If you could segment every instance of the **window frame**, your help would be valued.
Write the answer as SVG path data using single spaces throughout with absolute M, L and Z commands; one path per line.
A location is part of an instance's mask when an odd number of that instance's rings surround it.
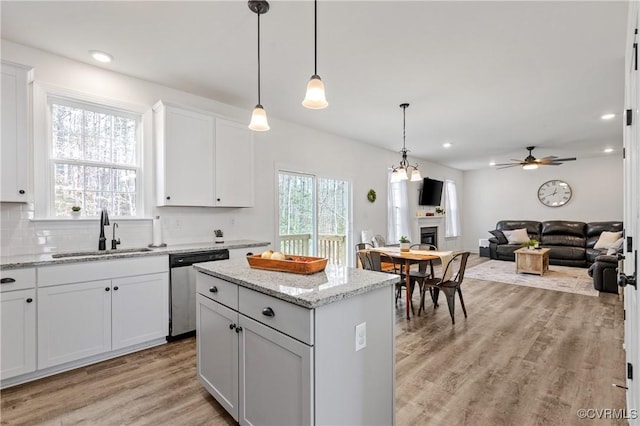
M 112 217 L 121 220 L 134 220 L 145 219 L 145 161 L 144 142 L 145 114 L 148 108 L 139 105 L 131 104 L 112 99 L 52 86 L 36 81 L 33 86 L 34 158 L 34 220 L 70 220 L 71 216 L 55 216 L 55 186 L 54 171 L 56 163 L 76 164 L 111 167 L 136 170 L 136 216 L 112 216 L 113 212 L 109 212 Z M 51 104 L 53 100 L 57 100 L 63 105 L 86 109 L 97 112 L 116 113 L 136 120 L 136 165 L 116 165 L 88 160 L 61 160 L 53 157 Z M 82 216 L 79 220 L 95 220 L 98 216 Z

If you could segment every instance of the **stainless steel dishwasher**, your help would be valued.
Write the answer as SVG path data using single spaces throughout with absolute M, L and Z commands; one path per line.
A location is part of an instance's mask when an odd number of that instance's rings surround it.
M 192 265 L 199 263 L 229 259 L 229 251 L 226 249 L 220 249 L 169 255 L 170 269 L 170 310 L 169 333 L 169 338 L 184 337 L 195 334 L 196 324 L 196 273 Z

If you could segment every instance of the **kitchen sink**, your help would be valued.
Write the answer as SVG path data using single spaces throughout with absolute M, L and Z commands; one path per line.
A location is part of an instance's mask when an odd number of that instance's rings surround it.
M 106 250 L 102 251 L 102 250 L 76 252 L 60 253 L 52 254 L 52 258 L 80 257 L 89 256 L 102 256 L 115 254 L 132 253 L 136 253 L 149 252 L 153 250 L 145 247 L 143 248 L 132 248 L 126 249 Z

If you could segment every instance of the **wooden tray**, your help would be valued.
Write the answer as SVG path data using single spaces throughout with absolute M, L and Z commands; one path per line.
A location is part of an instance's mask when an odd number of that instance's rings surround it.
M 260 254 L 246 257 L 251 268 L 268 270 L 306 275 L 316 273 L 324 270 L 326 266 L 328 259 L 324 258 L 305 256 L 286 255 L 286 260 L 263 259 Z

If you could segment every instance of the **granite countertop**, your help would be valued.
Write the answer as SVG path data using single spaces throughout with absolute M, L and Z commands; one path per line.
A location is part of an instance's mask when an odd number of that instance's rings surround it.
M 314 308 L 328 304 L 382 287 L 393 285 L 401 279 L 398 275 L 335 265 L 328 265 L 324 271 L 310 275 L 305 275 L 264 270 L 250 268 L 246 259 L 233 259 L 235 260 L 200 263 L 194 265 L 195 269 L 205 273 L 306 308 Z
M 98 255 L 82 255 L 58 258 L 53 257 L 55 253 L 6 256 L 0 257 L 0 270 L 4 270 L 28 267 L 61 264 L 125 258 L 164 255 L 214 249 L 231 249 L 268 246 L 271 242 L 250 240 L 231 240 L 224 243 L 205 242 L 201 243 L 177 244 L 159 248 L 154 248 L 149 251 L 127 251 L 135 248 L 125 248 L 113 250 L 107 250 Z

